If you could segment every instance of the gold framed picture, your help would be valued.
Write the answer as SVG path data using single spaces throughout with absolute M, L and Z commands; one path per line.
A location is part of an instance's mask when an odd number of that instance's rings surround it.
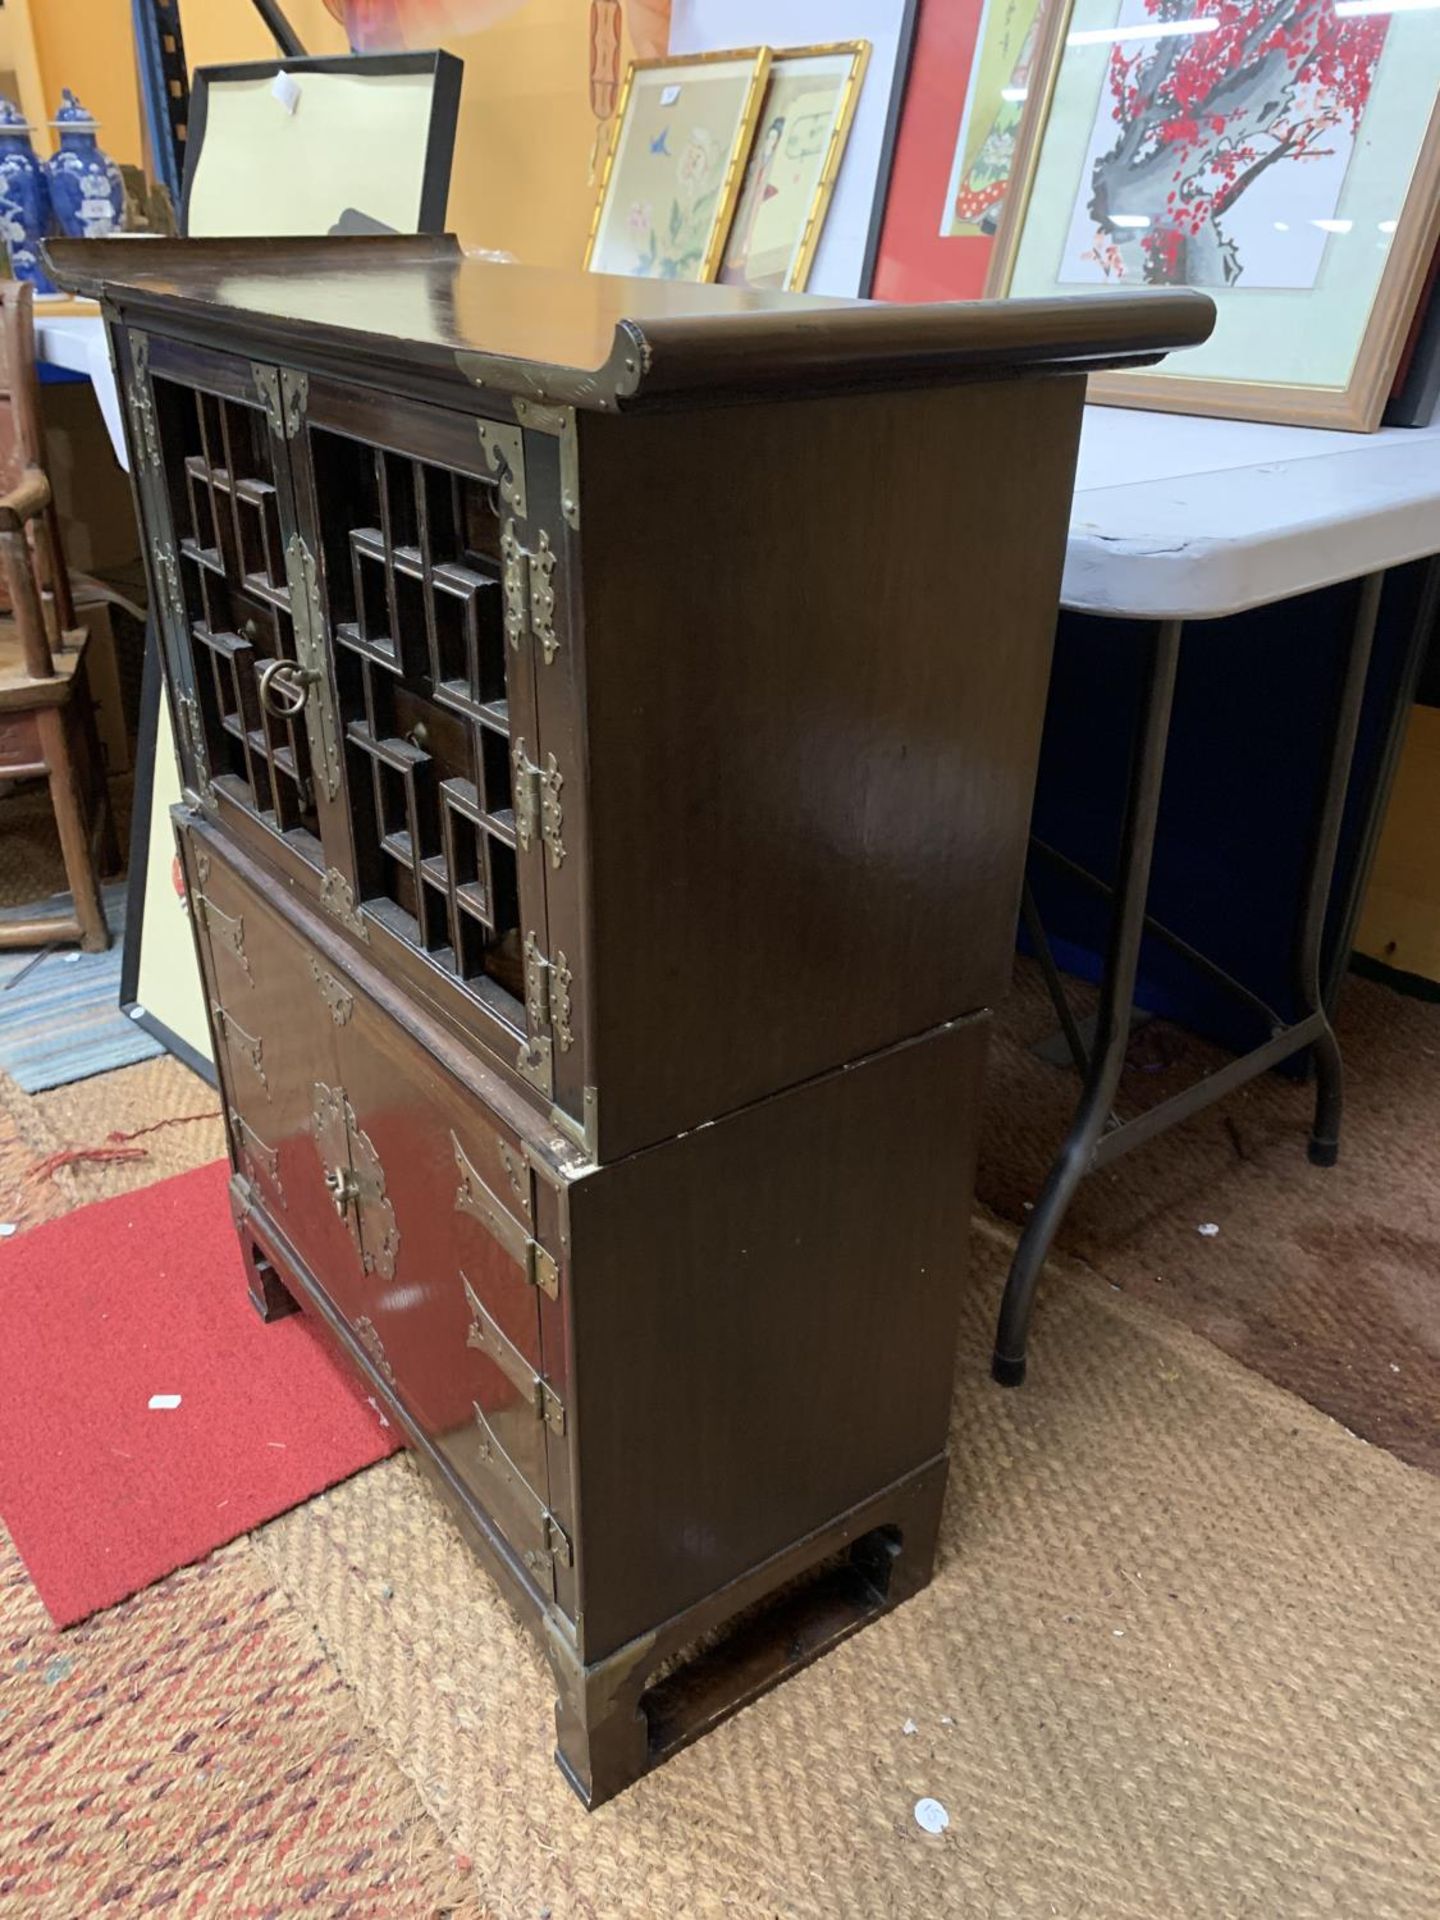
M 616 107 L 615 132 L 604 166 L 584 264 L 594 272 L 691 282 L 714 280 L 730 225 L 744 163 L 750 151 L 771 62 L 770 50 L 764 47 L 631 63 Z
M 758 123 L 725 245 L 718 278 L 730 284 L 777 290 L 802 290 L 806 285 L 850 131 L 871 50 L 869 41 L 858 41 L 780 50 L 773 55 Z
M 1192 286 L 1214 298 L 1218 318 L 1211 339 L 1160 367 L 1091 377 L 1090 398 L 1111 404 L 1367 431 L 1378 426 L 1440 228 L 1440 22 L 1434 0 L 1057 0 L 1030 81 L 1024 130 L 992 260 L 987 294 L 1029 297 L 1104 287 Z

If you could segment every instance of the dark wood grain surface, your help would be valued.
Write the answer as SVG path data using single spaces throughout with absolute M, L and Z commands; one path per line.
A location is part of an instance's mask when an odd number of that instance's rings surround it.
M 432 239 L 351 236 L 313 241 L 53 240 L 48 251 L 60 283 L 107 299 L 131 318 L 162 307 L 171 318 L 244 332 L 257 348 L 347 347 L 356 355 L 351 377 L 376 383 L 389 368 L 436 371 L 475 392 L 611 409 L 657 401 L 712 401 L 723 396 L 974 378 L 999 365 L 1090 367 L 1142 364 L 1209 336 L 1214 305 L 1200 293 L 1165 289 L 1042 300 L 910 306 L 546 270 L 467 258 L 449 235 Z
M 585 1537 L 581 1600 L 589 1658 L 601 1656 L 730 1581 L 798 1536 L 944 1451 L 960 1290 L 965 1280 L 979 1079 L 988 1022 L 981 1017 L 951 1027 L 600 1171 L 571 1189 L 578 1505 Z

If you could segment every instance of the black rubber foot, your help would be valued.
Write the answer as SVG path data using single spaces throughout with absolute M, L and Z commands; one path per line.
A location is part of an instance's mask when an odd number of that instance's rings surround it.
M 1339 1142 L 1325 1142 L 1312 1138 L 1308 1148 L 1308 1157 L 1312 1164 L 1323 1167 L 1332 1167 L 1337 1164 L 1339 1156 Z
M 991 1370 L 993 1380 L 1002 1386 L 1017 1387 L 1024 1383 L 1026 1373 L 1026 1359 L 1022 1357 L 1018 1359 L 1007 1358 L 998 1353 L 993 1354 Z

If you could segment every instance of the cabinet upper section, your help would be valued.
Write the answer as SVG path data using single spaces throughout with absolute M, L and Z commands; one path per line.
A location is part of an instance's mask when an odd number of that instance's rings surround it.
M 125 318 L 141 325 L 162 315 L 200 337 L 245 338 L 252 352 L 317 363 L 332 351 L 344 356 L 349 374 L 458 405 L 466 388 L 479 406 L 499 395 L 608 411 L 775 395 L 801 395 L 991 378 L 1006 368 L 1056 373 L 1145 364 L 1209 336 L 1214 304 L 1201 294 L 1174 289 L 1045 300 L 903 306 L 535 269 L 468 258 L 452 237 L 367 237 L 245 241 L 57 240 L 49 248 L 58 281 L 106 300 Z

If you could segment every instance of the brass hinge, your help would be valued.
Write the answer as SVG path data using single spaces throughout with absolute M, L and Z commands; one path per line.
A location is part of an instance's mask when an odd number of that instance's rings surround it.
M 269 1085 L 263 1062 L 263 1041 L 247 1032 L 224 1006 L 217 1002 L 212 1002 L 213 1016 L 228 1052 L 234 1052 L 244 1059 L 269 1096 Z
M 340 869 L 332 867 L 326 871 L 321 883 L 320 904 L 327 913 L 363 941 L 368 943 L 369 933 L 362 916 L 355 903 L 354 891 L 349 881 Z
M 241 1153 L 255 1166 L 261 1167 L 268 1176 L 282 1207 L 288 1206 L 280 1174 L 278 1151 L 268 1145 L 238 1110 L 231 1108 L 229 1114 L 231 1130 Z
M 480 1440 L 480 1453 L 503 1484 L 508 1486 L 518 1505 L 532 1524 L 537 1546 L 523 1552 L 523 1559 L 532 1572 L 539 1574 L 546 1559 L 567 1567 L 573 1565 L 573 1547 L 562 1525 L 512 1460 L 480 1404 L 474 1401 L 473 1409 Z
M 553 580 L 556 558 L 547 531 L 540 530 L 535 548 L 528 548 L 519 540 L 513 519 L 506 522 L 501 543 L 503 570 L 504 623 L 511 647 L 518 649 L 527 626 L 539 643 L 545 665 L 552 663 L 560 645 L 554 627 L 556 596 Z
M 297 661 L 308 687 L 305 703 L 306 725 L 310 743 L 312 762 L 320 767 L 327 796 L 333 801 L 339 794 L 341 781 L 339 738 L 331 697 L 324 645 L 325 628 L 316 560 L 302 536 L 294 532 L 286 544 L 286 568 Z
M 197 892 L 192 897 L 192 907 L 197 923 L 206 931 L 213 947 L 221 947 L 230 953 L 239 963 L 250 985 L 254 986 L 254 975 L 245 949 L 243 916 L 229 916 L 203 893 Z
M 537 829 L 548 852 L 552 868 L 558 869 L 564 861 L 562 788 L 565 783 L 554 754 L 548 754 L 543 768 L 529 760 L 524 737 L 517 737 L 512 748 L 513 798 L 517 842 L 522 852 L 529 852 Z
M 183 744 L 188 747 L 190 759 L 194 769 L 197 797 L 201 806 L 211 813 L 218 812 L 218 800 L 214 792 L 202 722 L 197 699 L 193 693 L 181 691 L 175 695 L 176 720 Z
M 562 949 L 551 958 L 544 953 L 533 930 L 526 934 L 524 950 L 528 1043 L 522 1043 L 518 1060 L 519 1069 L 547 1092 L 553 1091 L 552 1044 L 565 1053 L 574 1044 L 572 995 L 573 973 Z
M 459 1178 L 454 1207 L 478 1221 L 520 1267 L 526 1281 L 553 1300 L 559 1296 L 559 1270 L 556 1261 L 525 1229 L 502 1204 L 467 1156 L 456 1134 L 452 1131 L 451 1140 Z M 501 1143 L 502 1156 L 507 1151 Z
M 252 376 L 266 414 L 271 433 L 276 439 L 295 438 L 303 426 L 309 378 L 302 372 L 252 362 Z
M 129 334 L 132 364 L 132 375 L 128 391 L 128 403 L 137 461 L 157 476 L 163 470 L 158 428 L 148 373 L 149 341 L 145 332 L 132 329 Z
M 189 633 L 189 620 L 180 579 L 178 557 L 172 542 L 166 537 L 154 537 L 151 542 L 151 556 L 154 564 L 158 610 L 162 618 L 170 623 L 172 630 L 179 630 Z
M 379 1333 L 372 1320 L 367 1316 L 362 1316 L 353 1323 L 352 1329 L 359 1343 L 387 1385 L 394 1389 L 396 1378 Z
M 543 1378 L 485 1308 L 462 1269 L 460 1276 L 472 1319 L 466 1337 L 467 1345 L 486 1354 L 532 1407 L 536 1418 L 542 1420 L 555 1434 L 563 1436 L 566 1430 L 566 1409 L 551 1384 Z
M 353 997 L 335 975 L 324 969 L 312 954 L 309 958 L 309 966 L 321 997 L 329 1011 L 335 1026 L 345 1025 L 353 1011 Z
M 286 436 L 295 439 L 303 428 L 308 401 L 308 376 L 305 372 L 283 367 L 280 372 L 281 407 Z

